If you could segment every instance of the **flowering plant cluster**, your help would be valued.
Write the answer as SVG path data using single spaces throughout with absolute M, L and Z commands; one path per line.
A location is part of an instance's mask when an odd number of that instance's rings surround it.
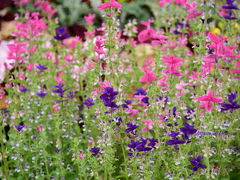
M 105 20 L 99 29 L 94 26 L 95 13 L 84 17 L 87 29 L 84 39 L 70 34 L 67 27 L 59 26 L 52 16 L 57 13 L 47 0 L 37 0 L 34 4 L 40 8 L 41 12 L 21 12 L 16 18 L 17 31 L 13 35 L 15 39 L 9 42 L 6 63 L 0 65 L 4 66 L 5 78 L 0 88 L 0 101 L 8 105 L 1 109 L 0 144 L 0 179 L 168 179 L 235 179 L 239 177 L 240 167 L 240 62 L 239 37 L 240 27 L 236 20 L 239 8 L 234 0 L 224 2 L 212 1 L 169 0 L 152 1 L 152 7 L 155 17 L 137 24 L 145 26 L 141 31 L 134 20 L 129 22 L 124 29 L 120 29 L 119 16 L 123 5 L 116 0 L 111 0 L 101 4 L 97 7 Z M 20 6 L 31 2 L 27 0 L 15 0 Z

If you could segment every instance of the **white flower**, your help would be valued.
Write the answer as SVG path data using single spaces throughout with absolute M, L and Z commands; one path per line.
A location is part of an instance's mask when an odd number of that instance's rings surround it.
M 11 69 L 14 67 L 11 65 L 14 61 L 15 60 L 11 60 L 7 58 L 8 56 L 9 50 L 7 45 L 13 43 L 13 41 L 2 41 L 0 44 L 0 83 L 3 82 L 4 78 L 5 78 L 5 74 L 6 68 L 10 70 Z

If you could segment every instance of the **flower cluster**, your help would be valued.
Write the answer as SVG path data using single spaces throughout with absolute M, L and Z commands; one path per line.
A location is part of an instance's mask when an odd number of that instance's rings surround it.
M 128 146 L 130 150 L 129 155 L 132 156 L 134 152 L 140 153 L 141 152 L 146 152 L 150 151 L 155 148 L 157 147 L 155 147 L 158 142 L 158 140 L 153 138 L 140 138 L 140 140 L 138 141 L 131 140 L 131 142 Z
M 237 101 L 233 101 L 237 98 L 237 92 L 232 92 L 234 93 L 231 93 L 227 95 L 229 103 L 224 103 L 226 102 L 220 103 L 219 104 L 221 107 L 221 112 L 228 111 L 232 112 L 231 113 L 235 110 L 240 108 L 240 104 L 237 104 Z
M 106 87 L 104 90 L 103 94 L 100 97 L 100 98 L 103 102 L 106 107 L 110 107 L 113 111 L 114 110 L 118 108 L 118 106 L 114 101 L 116 97 L 118 94 L 118 92 L 117 91 L 113 91 L 115 90 L 111 87 Z

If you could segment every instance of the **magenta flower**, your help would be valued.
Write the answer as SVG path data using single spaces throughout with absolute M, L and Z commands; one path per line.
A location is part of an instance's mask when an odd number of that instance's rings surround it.
M 104 3 L 98 6 L 97 8 L 100 10 L 108 9 L 109 8 L 114 8 L 119 9 L 123 6 L 121 4 L 114 0 L 110 0 L 110 2 Z
M 180 71 L 177 70 L 180 65 L 181 67 L 183 59 L 182 58 L 178 58 L 173 55 L 169 55 L 171 56 L 165 56 L 164 55 L 163 60 L 169 68 L 168 70 L 167 68 L 167 72 L 176 76 L 177 76 L 181 75 Z
M 100 37 L 98 37 L 100 36 L 96 37 L 96 41 L 95 44 L 94 49 L 98 55 L 105 55 L 106 54 L 104 50 L 104 45 L 105 41 Z
M 185 3 L 186 9 L 187 7 L 188 14 L 186 18 L 187 19 L 194 18 L 203 14 L 202 12 L 199 12 L 196 10 L 197 2 L 192 2 L 194 3 Z
M 158 79 L 159 78 L 155 77 L 154 72 L 148 71 L 150 70 L 145 69 L 144 72 L 145 73 L 144 76 L 143 75 L 140 79 L 140 82 L 146 82 L 157 81 Z
M 153 45 L 156 45 L 166 42 L 166 40 L 168 37 L 161 34 L 158 34 L 156 30 L 151 28 L 151 24 L 152 20 L 151 19 L 147 21 L 143 21 L 140 23 L 146 26 L 146 29 L 140 32 L 138 36 L 138 41 L 141 43 L 149 41 L 151 41 L 152 46 Z
M 96 16 L 95 14 L 89 14 L 86 16 L 84 16 L 85 22 L 86 20 L 87 25 L 92 25 L 95 23 L 93 21 Z
M 213 108 L 213 104 L 212 103 L 214 102 L 219 103 L 223 102 L 223 99 L 220 97 L 215 97 L 213 91 L 209 90 L 211 91 L 208 91 L 207 95 L 195 98 L 196 101 L 201 101 L 202 103 L 200 104 L 200 108 L 207 110 L 209 112 L 211 112 Z
M 145 132 L 153 128 L 154 122 L 150 120 L 143 120 L 142 122 L 144 123 L 146 127 L 145 126 L 142 130 L 142 132 Z

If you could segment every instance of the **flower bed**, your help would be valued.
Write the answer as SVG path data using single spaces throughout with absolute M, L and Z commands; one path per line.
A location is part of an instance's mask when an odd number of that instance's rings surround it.
M 121 30 L 118 17 L 120 16 L 122 5 L 115 0 L 111 0 L 98 6 L 105 20 L 101 27 L 96 30 L 93 21 L 96 15 L 90 14 L 84 17 L 87 29 L 84 40 L 77 36 L 71 37 L 66 27 L 61 27 L 52 17 L 56 12 L 47 1 L 36 1 L 35 5 L 41 8 L 42 12 L 21 12 L 16 19 L 17 31 L 13 33 L 14 39 L 8 43 L 7 61 L 0 64 L 5 73 L 5 80 L 2 84 L 0 96 L 2 113 L 1 118 L 1 179 L 12 179 L 205 179 L 237 179 L 239 175 L 240 121 L 239 75 L 240 71 L 239 40 L 239 25 L 236 20 L 238 9 L 234 1 L 221 2 L 193 2 L 181 0 L 152 2 L 152 8 L 155 13 L 155 18 L 140 22 L 144 29 L 138 32 L 136 20 L 131 21 Z M 29 1 L 22 0 L 17 2 L 22 5 Z M 216 6 L 220 13 L 216 12 Z

